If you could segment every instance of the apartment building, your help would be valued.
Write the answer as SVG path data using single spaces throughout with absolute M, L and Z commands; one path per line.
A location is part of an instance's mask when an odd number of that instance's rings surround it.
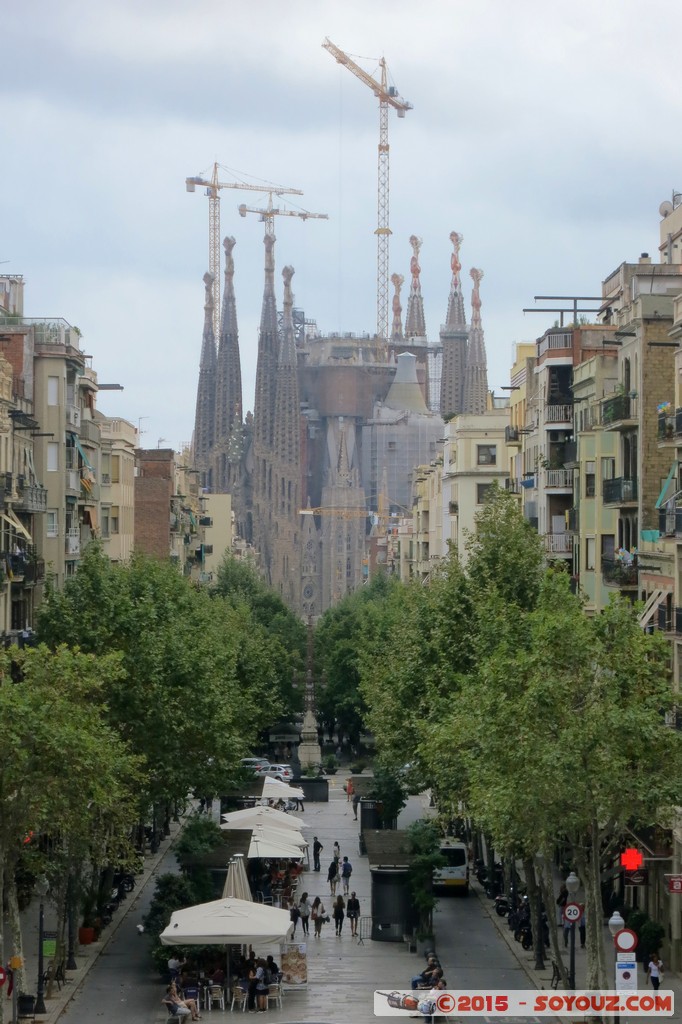
M 100 498 L 101 503 L 100 512 L 101 539 L 103 550 L 112 562 L 124 563 L 130 560 L 134 549 L 135 485 L 135 452 L 137 447 L 138 431 L 132 423 L 120 418 L 108 418 L 97 412 L 96 418 L 100 433 L 101 453 Z

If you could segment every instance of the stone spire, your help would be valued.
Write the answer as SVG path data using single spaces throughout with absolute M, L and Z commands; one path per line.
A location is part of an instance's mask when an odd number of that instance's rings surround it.
M 440 413 L 445 418 L 462 413 L 464 405 L 464 384 L 467 361 L 468 335 L 460 275 L 461 267 L 459 252 L 464 236 L 452 230 L 449 237 L 454 247 L 450 262 L 452 274 L 446 321 L 439 332 L 442 349 L 441 387 L 440 394 Z
M 294 269 L 289 266 L 283 268 L 284 290 L 282 332 L 277 369 L 274 424 L 274 457 L 278 464 L 298 467 L 300 455 L 300 412 L 297 371 L 297 358 L 293 320 L 293 297 L 291 285 Z M 296 515 L 300 507 L 296 502 Z M 298 479 L 294 482 L 298 489 Z
M 415 337 L 426 337 L 426 332 L 424 314 L 423 299 L 421 291 L 420 278 L 421 269 L 419 263 L 419 254 L 422 244 L 422 240 L 413 234 L 409 240 L 412 247 L 413 253 L 410 263 L 411 277 L 411 283 L 405 325 L 405 336 L 408 340 Z
M 234 283 L 234 263 L 232 251 L 236 243 L 234 237 L 226 237 L 223 242 L 226 262 L 224 276 L 224 289 L 219 343 L 217 357 L 216 382 L 216 408 L 215 441 L 216 445 L 227 439 L 233 429 L 241 426 L 242 414 L 242 394 L 241 371 Z
M 393 319 L 392 323 L 391 336 L 393 342 L 399 341 L 403 341 L 403 332 L 401 315 L 402 313 L 402 307 L 400 299 L 400 293 L 404 280 L 404 275 L 392 274 L 391 281 L 395 290 L 392 302 Z
M 202 474 L 202 486 L 211 487 L 211 482 L 208 461 L 214 440 L 215 416 L 216 353 L 213 327 L 213 275 L 207 272 L 203 278 L 205 289 L 204 322 L 195 415 L 195 421 L 193 445 L 195 464 Z
M 488 389 L 486 356 L 481 318 L 480 282 L 484 275 L 482 270 L 473 268 L 469 272 L 474 284 L 472 295 L 472 318 L 465 375 L 463 412 L 473 414 L 483 414 L 486 410 Z

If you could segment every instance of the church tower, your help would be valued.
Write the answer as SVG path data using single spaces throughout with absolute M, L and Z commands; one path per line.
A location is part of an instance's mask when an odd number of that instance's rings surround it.
M 452 275 L 446 320 L 440 331 L 442 354 L 440 409 L 441 416 L 445 418 L 461 413 L 464 405 L 464 384 L 467 361 L 468 331 L 465 315 L 460 275 L 461 267 L 459 252 L 463 239 L 462 235 L 452 230 L 450 237 L 454 250 L 451 256 L 451 265 Z
M 272 546 L 273 466 L 274 422 L 279 346 L 276 303 L 274 287 L 274 234 L 267 231 L 264 238 L 265 254 L 265 281 L 259 335 L 254 410 L 253 457 L 253 527 L 254 543 L 261 556 L 263 572 L 268 583 L 272 582 L 271 566 Z
M 210 489 L 213 483 L 210 459 L 214 442 L 215 420 L 216 352 L 213 325 L 213 311 L 214 307 L 213 292 L 213 275 L 207 272 L 203 278 L 205 289 L 204 322 L 196 403 L 193 445 L 194 462 L 200 473 L 201 485 Z
M 474 288 L 472 294 L 472 318 L 465 375 L 463 412 L 478 415 L 486 412 L 488 387 L 487 376 L 487 364 L 480 310 L 481 306 L 480 291 L 480 282 L 484 275 L 482 270 L 472 268 L 469 273 L 474 282 Z
M 293 267 L 287 266 L 283 269 L 284 289 L 282 330 L 279 349 L 274 407 L 272 464 L 273 484 L 272 517 L 276 544 L 272 550 L 271 573 L 272 586 L 291 609 L 301 608 L 301 558 L 300 549 L 301 469 L 300 446 L 301 420 L 297 368 L 297 356 L 293 318 L 293 297 L 291 282 L 294 272 Z
M 408 341 L 413 338 L 425 338 L 426 334 L 423 299 L 420 281 L 421 268 L 419 264 L 419 255 L 422 244 L 422 240 L 413 234 L 409 239 L 413 252 L 410 263 L 411 281 L 405 325 L 405 337 Z

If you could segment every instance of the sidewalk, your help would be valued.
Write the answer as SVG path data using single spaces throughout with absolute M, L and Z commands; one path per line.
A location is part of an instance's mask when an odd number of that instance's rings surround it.
M 552 982 L 552 967 L 547 950 L 545 971 L 537 971 L 534 966 L 535 960 L 533 950 L 525 951 L 520 943 L 516 942 L 510 929 L 506 917 L 501 917 L 495 912 L 494 901 L 487 898 L 483 889 L 476 880 L 472 878 L 471 889 L 478 897 L 482 906 L 495 925 L 500 936 L 514 953 L 520 965 L 526 974 L 532 987 L 549 990 Z M 673 992 L 675 996 L 676 1018 L 679 1018 L 682 1007 L 682 980 L 679 975 L 666 970 L 664 964 L 664 980 L 662 988 Z M 575 964 L 576 990 L 585 988 L 586 963 L 585 951 L 576 941 Z M 638 987 L 640 991 L 652 992 L 651 987 L 646 983 L 645 966 L 638 963 Z M 607 926 L 604 925 L 604 944 L 607 952 L 613 948 L 613 940 Z M 568 950 L 566 950 L 565 962 L 568 966 Z M 564 938 L 560 937 L 560 947 Z
M 171 823 L 171 835 L 162 840 L 157 854 L 145 856 L 143 872 L 136 877 L 135 888 L 115 913 L 110 924 L 104 928 L 98 941 L 86 946 L 80 946 L 76 942 L 76 956 L 77 970 L 66 970 L 66 982 L 62 983 L 61 990 L 53 983 L 50 999 L 45 992 L 46 1014 L 37 1016 L 36 1021 L 52 1024 L 56 1022 L 128 915 L 135 912 L 139 894 L 180 832 L 181 824 Z M 27 993 L 35 995 L 37 990 L 39 935 L 39 902 L 34 899 L 28 908 L 21 913 L 22 934 L 24 947 L 25 973 L 25 988 Z M 45 902 L 45 914 L 44 927 L 46 931 L 56 930 L 57 926 L 55 910 L 48 897 Z M 5 1020 L 12 1021 L 12 1000 L 6 998 L 6 989 L 1 991 L 5 1004 Z M 5 932 L 5 950 L 7 961 L 12 954 L 9 932 Z M 44 965 L 46 971 L 49 962 L 46 958 Z

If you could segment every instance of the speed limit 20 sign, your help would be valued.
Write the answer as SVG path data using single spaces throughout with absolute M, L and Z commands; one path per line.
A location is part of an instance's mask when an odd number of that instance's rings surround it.
M 563 915 L 564 919 L 567 923 L 574 924 L 579 922 L 582 917 L 583 912 L 581 907 L 578 903 L 569 902 L 564 906 Z

